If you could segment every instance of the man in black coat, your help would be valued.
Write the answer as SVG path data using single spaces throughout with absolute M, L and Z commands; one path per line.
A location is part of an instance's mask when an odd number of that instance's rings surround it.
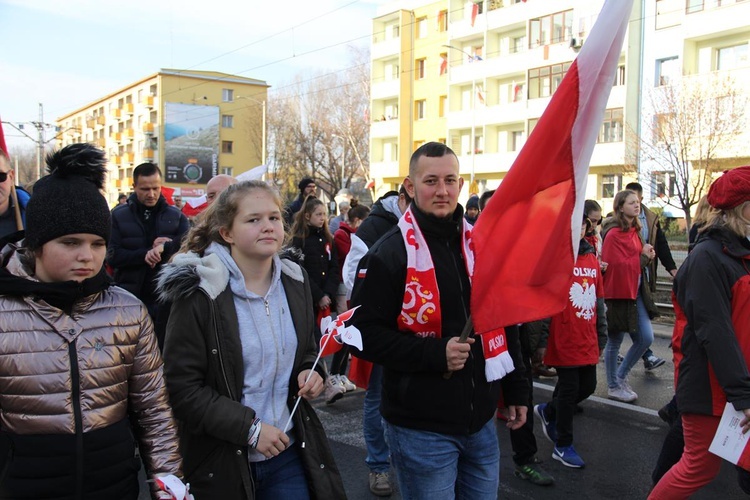
M 294 221 L 294 216 L 302 207 L 305 199 L 309 196 L 315 196 L 316 190 L 317 188 L 315 182 L 312 178 L 304 177 L 298 184 L 298 188 L 300 193 L 296 199 L 285 209 L 285 219 L 290 228 Z
M 127 290 L 144 302 L 156 324 L 167 323 L 157 318 L 158 307 L 154 280 L 163 263 L 167 262 L 179 249 L 189 227 L 188 219 L 177 209 L 169 205 L 161 194 L 162 177 L 159 168 L 152 163 L 142 163 L 133 170 L 134 192 L 128 199 L 127 204 L 116 207 L 112 212 L 112 232 L 107 253 L 107 262 L 114 270 L 114 279 L 117 285 Z M 157 338 L 160 330 L 157 324 Z M 160 345 L 164 337 L 159 337 Z
M 500 381 L 488 382 L 485 373 L 485 360 L 482 343 L 471 336 L 467 342 L 459 342 L 459 336 L 469 316 L 471 284 L 464 261 L 463 209 L 456 203 L 463 183 L 455 153 L 442 143 L 430 142 L 417 149 L 412 156 L 404 186 L 413 200 L 410 208 L 401 220 L 414 226 L 405 232 L 398 225 L 379 240 L 360 263 L 357 274 L 364 277 L 355 284 L 352 303 L 361 306 L 353 316 L 353 323 L 361 332 L 364 345 L 358 356 L 383 366 L 383 377 L 381 409 L 392 460 L 403 496 L 410 498 L 440 496 L 446 491 L 455 491 L 458 498 L 496 498 L 499 482 L 499 450 L 494 416 L 501 386 L 510 415 L 510 428 L 522 427 L 526 419 L 527 387 L 516 326 L 506 329 L 508 350 L 516 368 Z M 434 283 L 426 282 L 440 311 L 439 323 L 433 323 L 434 331 L 407 330 L 398 320 L 413 307 L 407 303 L 406 284 L 408 255 L 405 239 L 415 234 L 418 227 L 426 243 L 415 251 L 429 253 L 434 272 Z M 419 319 L 406 324 L 416 324 L 424 322 Z M 408 244 L 416 248 L 412 237 Z

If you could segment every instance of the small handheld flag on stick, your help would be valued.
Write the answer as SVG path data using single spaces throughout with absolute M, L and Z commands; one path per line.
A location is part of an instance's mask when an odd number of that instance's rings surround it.
M 321 320 L 321 329 L 323 332 L 320 342 L 320 347 L 319 352 L 305 381 L 305 385 L 310 380 L 321 357 L 327 356 L 336 352 L 342 348 L 344 343 L 354 346 L 361 351 L 363 346 L 361 334 L 357 328 L 352 326 L 346 327 L 345 322 L 351 319 L 352 315 L 360 306 L 356 307 L 338 315 L 334 320 L 329 316 Z M 298 397 L 283 430 L 285 433 L 289 430 L 293 416 L 297 409 L 301 399 Z

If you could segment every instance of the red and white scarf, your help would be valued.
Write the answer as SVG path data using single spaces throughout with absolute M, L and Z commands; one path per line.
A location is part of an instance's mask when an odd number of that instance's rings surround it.
M 442 338 L 442 329 L 439 291 L 433 262 L 424 235 L 417 224 L 410 206 L 399 221 L 398 225 L 405 243 L 407 258 L 407 268 L 406 283 L 401 313 L 397 321 L 400 330 L 410 332 L 421 337 Z M 505 331 L 501 328 L 478 335 L 481 339 L 485 361 L 485 374 L 488 381 L 498 380 L 514 369 L 513 361 L 508 352 Z M 462 249 L 467 272 L 470 282 L 473 276 L 474 256 L 471 241 L 472 226 L 462 218 Z

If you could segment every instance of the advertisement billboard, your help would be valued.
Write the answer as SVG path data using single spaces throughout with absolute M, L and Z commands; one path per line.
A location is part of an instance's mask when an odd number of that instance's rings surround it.
M 165 109 L 164 144 L 165 151 L 166 181 L 173 183 L 206 184 L 218 171 L 219 137 L 220 111 L 219 106 L 196 105 L 166 102 Z

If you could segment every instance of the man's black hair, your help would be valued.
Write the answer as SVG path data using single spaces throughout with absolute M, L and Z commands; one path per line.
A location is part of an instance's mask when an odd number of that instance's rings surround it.
M 157 174 L 162 178 L 161 172 L 158 166 L 150 162 L 146 162 L 138 165 L 133 171 L 133 183 L 137 185 L 138 178 L 142 176 L 147 177 L 152 175 Z
M 409 165 L 409 176 L 413 175 L 414 170 L 420 157 L 424 156 L 431 157 L 442 157 L 448 154 L 450 154 L 457 158 L 457 156 L 453 150 L 443 143 L 433 141 L 425 143 L 416 150 L 414 152 L 411 157 Z
M 641 184 L 637 182 L 630 182 L 632 183 L 628 183 L 625 187 L 626 190 L 630 190 L 642 195 L 643 193 L 643 188 Z

